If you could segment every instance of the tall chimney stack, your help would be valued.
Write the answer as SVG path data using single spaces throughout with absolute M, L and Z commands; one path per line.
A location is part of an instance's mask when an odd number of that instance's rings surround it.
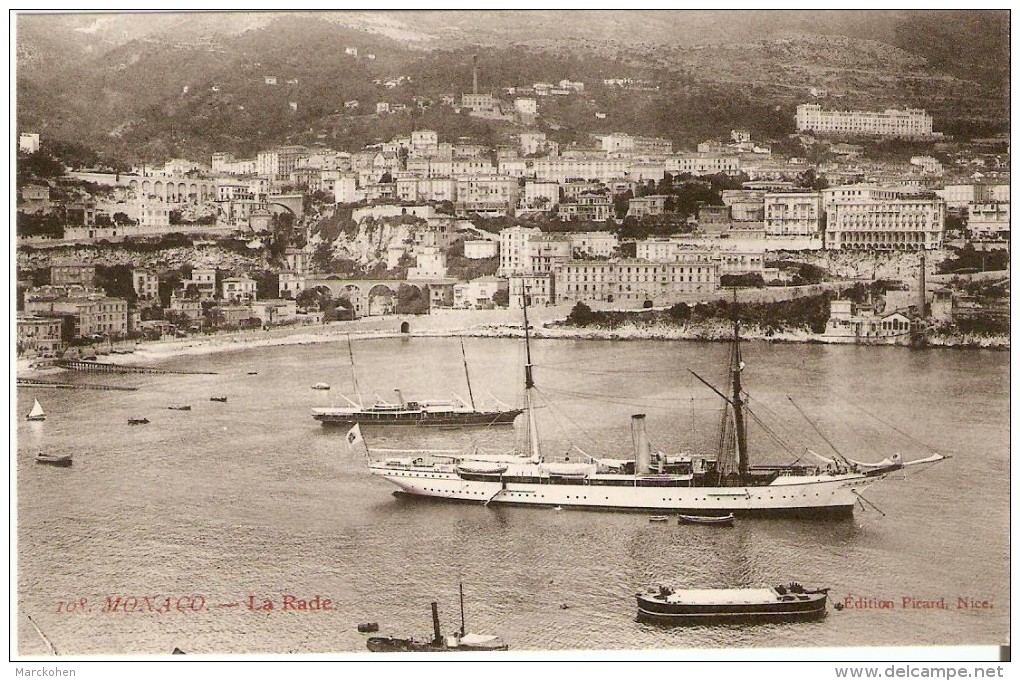
M 648 475 L 651 471 L 651 452 L 650 445 L 645 428 L 645 414 L 636 414 L 632 416 L 632 433 L 635 455 L 635 475 Z
M 431 604 L 432 616 L 434 628 L 434 636 L 435 634 L 434 642 L 438 644 L 442 642 L 442 637 L 439 620 L 438 609 L 438 602 L 432 602 Z
M 478 71 L 477 62 L 478 58 L 477 54 L 473 56 L 473 85 L 472 94 L 478 94 Z
M 926 302 L 926 287 L 925 256 L 923 252 L 920 255 L 920 268 L 919 279 L 920 305 L 919 307 L 921 318 L 927 318 Z

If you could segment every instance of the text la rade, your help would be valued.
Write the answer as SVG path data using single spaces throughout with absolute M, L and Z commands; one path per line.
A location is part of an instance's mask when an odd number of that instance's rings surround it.
M 249 611 L 284 611 L 305 612 L 337 610 L 336 606 L 331 599 L 315 595 L 309 598 L 303 598 L 290 594 L 283 594 L 278 598 L 274 599 L 253 595 L 248 596 L 246 606 Z

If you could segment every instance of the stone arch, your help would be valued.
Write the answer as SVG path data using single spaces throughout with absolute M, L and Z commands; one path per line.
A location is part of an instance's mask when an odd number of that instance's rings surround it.
M 204 203 L 207 201 L 207 187 L 204 183 L 200 187 L 200 201 Z
M 162 181 L 156 181 L 152 186 L 152 193 L 161 198 L 164 196 L 163 191 L 164 187 Z
M 369 289 L 367 297 L 368 309 L 368 316 L 375 316 L 393 313 L 396 301 L 396 292 L 391 286 L 381 283 L 377 283 Z
M 139 184 L 137 180 L 133 179 L 128 183 L 129 189 L 133 192 L 137 194 L 139 188 Z
M 198 193 L 198 188 L 196 184 L 192 183 L 188 190 L 188 199 L 193 203 L 197 203 L 199 198 Z
M 344 299 L 351 303 L 354 313 L 356 317 L 363 316 L 367 313 L 367 301 L 363 291 L 358 285 L 352 284 L 347 284 L 337 289 L 332 284 L 328 287 L 333 291 L 334 298 Z M 342 282 L 337 281 L 337 287 Z
M 142 193 L 147 196 L 152 189 L 151 183 L 147 180 L 142 182 Z
M 283 203 L 270 201 L 267 205 L 271 211 L 275 214 L 279 214 L 281 212 L 272 208 L 279 207 L 285 208 L 287 212 L 291 213 L 295 218 L 298 217 L 294 210 L 290 207 Z
M 410 323 L 406 320 L 401 322 L 400 327 L 400 333 L 404 334 L 408 334 L 410 331 Z

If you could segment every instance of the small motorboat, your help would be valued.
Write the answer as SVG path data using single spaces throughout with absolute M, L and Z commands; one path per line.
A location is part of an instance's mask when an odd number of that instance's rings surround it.
M 808 620 L 825 617 L 828 589 L 808 589 L 796 583 L 768 588 L 706 589 L 683 589 L 661 586 L 636 594 L 639 621 L 672 624 L 706 624 L 714 622 L 782 622 Z
M 128 418 L 128 425 L 143 425 L 151 423 L 146 417 L 138 417 L 134 418 Z
M 227 397 L 225 396 L 212 396 L 214 397 L 210 397 L 210 401 L 225 403 L 227 402 Z
M 250 371 L 246 373 L 249 375 L 256 375 L 259 373 L 256 371 Z
M 654 516 L 650 516 L 649 519 L 650 522 L 667 522 L 669 517 L 662 515 L 656 515 Z
M 72 455 L 51 455 L 40 452 L 36 455 L 35 459 L 37 463 L 61 467 L 67 467 L 71 466 L 73 462 Z
M 736 517 L 732 513 L 724 516 L 711 516 L 679 515 L 678 522 L 681 524 L 702 524 L 728 526 L 732 525 Z
M 192 408 L 191 405 L 178 404 L 168 405 L 167 409 L 171 410 L 180 411 L 191 411 Z
M 461 588 L 461 608 L 462 618 L 460 630 L 451 635 L 443 635 L 440 627 L 437 602 L 431 603 L 434 635 L 430 641 L 414 638 L 399 638 L 390 636 L 370 637 L 366 642 L 369 652 L 488 652 L 509 650 L 509 646 L 497 636 L 467 633 L 463 617 L 463 592 Z
M 366 623 L 361 623 L 357 625 L 357 629 L 359 633 L 374 633 L 379 631 L 379 624 L 376 622 L 368 622 Z
M 313 385 L 312 388 L 314 390 L 330 390 L 331 386 L 326 383 L 320 382 Z
M 45 421 L 46 415 L 37 398 L 35 400 L 32 408 L 26 417 L 26 420 L 31 421 Z

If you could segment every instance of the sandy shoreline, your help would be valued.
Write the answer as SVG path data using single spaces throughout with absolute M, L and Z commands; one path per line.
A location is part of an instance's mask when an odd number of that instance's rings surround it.
M 349 337 L 361 340 L 400 337 L 471 337 L 514 338 L 523 337 L 523 323 L 506 314 L 486 315 L 484 319 L 474 319 L 469 315 L 455 314 L 410 318 L 412 330 L 402 334 L 400 325 L 407 317 L 381 317 L 319 326 L 287 327 L 264 331 L 248 331 L 138 343 L 131 354 L 99 355 L 99 361 L 125 365 L 155 365 L 174 358 L 269 347 L 340 342 Z M 571 327 L 555 324 L 564 317 L 553 314 L 535 316 L 544 317 L 532 325 L 534 338 L 549 339 L 613 341 L 642 340 L 720 342 L 729 340 L 731 331 L 728 324 L 720 323 L 683 327 L 626 324 L 614 329 Z M 805 331 L 788 331 L 769 334 L 753 329 L 745 329 L 742 336 L 748 340 L 766 340 L 770 342 L 831 344 L 840 343 Z M 936 338 L 931 340 L 930 347 L 1009 350 L 1009 338 Z M 35 360 L 22 358 L 17 361 L 17 376 L 27 378 L 43 378 L 57 374 L 63 370 L 34 366 Z

